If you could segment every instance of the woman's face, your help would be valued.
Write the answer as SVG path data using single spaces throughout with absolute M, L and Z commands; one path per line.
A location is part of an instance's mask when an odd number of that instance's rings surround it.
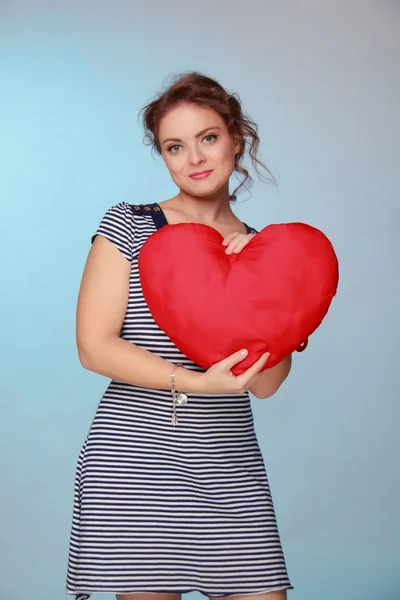
M 234 144 L 232 139 L 223 120 L 218 113 L 211 108 L 190 104 L 183 104 L 172 109 L 160 120 L 158 134 L 162 156 L 173 180 L 180 190 L 197 197 L 211 197 L 226 185 L 234 169 L 235 163 L 235 154 L 239 149 L 239 144 Z M 204 171 L 212 171 L 206 177 L 200 176 L 196 179 L 192 175 Z

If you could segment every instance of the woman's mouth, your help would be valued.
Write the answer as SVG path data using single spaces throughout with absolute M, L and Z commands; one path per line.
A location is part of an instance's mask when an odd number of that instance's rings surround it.
M 203 179 L 209 176 L 212 172 L 212 170 L 208 170 L 206 171 L 196 172 L 188 176 L 192 177 L 191 178 L 196 180 Z

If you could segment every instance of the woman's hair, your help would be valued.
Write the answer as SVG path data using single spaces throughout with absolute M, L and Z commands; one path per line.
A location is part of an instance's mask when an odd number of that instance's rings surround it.
M 145 134 L 144 142 L 161 155 L 161 148 L 158 136 L 158 129 L 160 121 L 171 109 L 182 103 L 189 103 L 212 108 L 222 117 L 234 142 L 239 141 L 240 148 L 235 157 L 235 166 L 234 171 L 244 176 L 242 180 L 229 199 L 235 200 L 239 191 L 243 188 L 248 190 L 253 185 L 253 180 L 248 171 L 244 166 L 242 160 L 247 150 L 258 177 L 268 183 L 276 183 L 274 177 L 268 168 L 256 157 L 260 141 L 257 124 L 245 116 L 239 96 L 235 93 L 229 94 L 217 81 L 197 72 L 190 72 L 176 76 L 174 82 L 154 100 L 142 108 L 139 115 L 143 114 L 143 123 Z M 266 177 L 260 173 L 259 166 L 266 171 Z

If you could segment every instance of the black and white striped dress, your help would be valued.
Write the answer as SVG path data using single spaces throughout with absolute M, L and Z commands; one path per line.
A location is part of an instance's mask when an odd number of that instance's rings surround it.
M 172 400 L 170 391 L 141 388 L 113 380 L 101 400 L 78 459 L 66 592 L 83 599 L 96 592 L 123 593 L 146 592 L 189 592 L 197 590 L 207 596 L 256 593 L 291 588 L 287 573 L 263 459 L 255 433 L 249 394 L 211 395 L 188 394 L 187 405 L 178 405 L 178 426 L 171 425 Z M 108 210 L 96 233 L 108 238 L 132 264 L 128 306 L 121 333 L 121 337 L 172 362 L 181 362 L 187 369 L 202 370 L 181 353 L 153 320 L 142 294 L 138 269 L 138 254 L 146 239 L 167 222 L 158 204 L 135 206 L 121 202 Z

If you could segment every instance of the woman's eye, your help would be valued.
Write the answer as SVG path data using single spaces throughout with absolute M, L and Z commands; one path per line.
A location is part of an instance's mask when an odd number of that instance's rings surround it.
M 203 139 L 207 140 L 207 138 L 213 138 L 212 141 L 217 138 L 217 135 L 213 134 L 209 134 Z
M 168 148 L 168 152 L 172 152 L 170 151 L 174 148 L 179 148 L 180 146 L 176 144 L 174 145 L 173 145 Z M 174 151 L 173 153 L 175 153 Z

